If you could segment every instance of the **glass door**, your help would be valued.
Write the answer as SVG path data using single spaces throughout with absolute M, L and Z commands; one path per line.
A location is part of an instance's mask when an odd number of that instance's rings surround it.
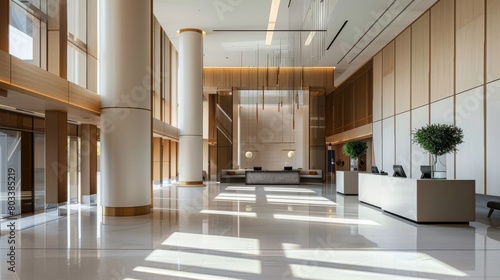
M 1 218 L 17 215 L 21 213 L 21 133 L 14 131 L 0 129 L 0 202 Z

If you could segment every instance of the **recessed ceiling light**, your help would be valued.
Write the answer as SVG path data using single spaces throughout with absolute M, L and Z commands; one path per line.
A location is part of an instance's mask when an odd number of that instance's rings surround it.
M 280 4 L 280 0 L 273 0 L 271 4 L 270 14 L 269 19 L 268 25 L 265 44 L 266 46 L 270 46 L 272 42 L 273 33 L 272 30 L 274 30 L 276 22 Z
M 311 31 L 305 41 L 305 46 L 309 46 L 316 33 L 315 31 Z

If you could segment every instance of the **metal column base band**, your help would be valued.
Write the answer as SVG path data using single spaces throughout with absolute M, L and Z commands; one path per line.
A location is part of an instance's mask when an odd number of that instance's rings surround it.
M 183 186 L 200 187 L 206 186 L 203 183 L 203 181 L 183 181 L 178 183 L 180 184 L 178 185 Z
M 144 205 L 146 206 L 128 207 L 103 207 L 103 216 L 113 216 L 117 217 L 122 216 L 135 216 L 149 214 L 150 212 L 150 205 Z

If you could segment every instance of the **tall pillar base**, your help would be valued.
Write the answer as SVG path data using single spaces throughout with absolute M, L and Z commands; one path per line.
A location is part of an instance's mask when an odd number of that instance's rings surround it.
M 184 187 L 205 187 L 206 185 L 201 181 L 181 181 L 180 183 L 179 181 L 179 186 Z
M 113 216 L 117 217 L 128 216 L 135 216 L 149 214 L 150 212 L 150 205 L 144 205 L 146 206 L 126 207 L 103 207 L 102 210 L 103 216 Z

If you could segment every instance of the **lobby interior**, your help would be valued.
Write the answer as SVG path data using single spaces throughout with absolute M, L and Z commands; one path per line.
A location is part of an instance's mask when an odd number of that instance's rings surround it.
M 488 217 L 487 201 L 500 201 L 500 174 L 495 170 L 500 162 L 499 129 L 495 122 L 500 116 L 500 35 L 500 0 L 191 0 L 8 0 L 0 2 L 0 279 L 486 279 L 500 279 L 500 209 Z M 450 180 L 475 180 L 475 220 L 467 223 L 417 223 L 361 201 L 358 196 L 337 193 L 335 172 L 350 170 L 350 158 L 342 154 L 342 146 L 351 139 L 366 142 L 369 152 L 356 163 L 360 172 L 374 166 L 391 174 L 393 165 L 401 165 L 410 180 L 421 178 L 420 165 L 430 165 L 430 156 L 412 141 L 412 130 L 436 122 L 462 127 L 465 139 L 456 152 L 439 157 L 437 168 Z M 258 185 L 223 181 L 226 172 L 255 169 L 282 170 L 285 166 L 320 179 L 294 185 Z

